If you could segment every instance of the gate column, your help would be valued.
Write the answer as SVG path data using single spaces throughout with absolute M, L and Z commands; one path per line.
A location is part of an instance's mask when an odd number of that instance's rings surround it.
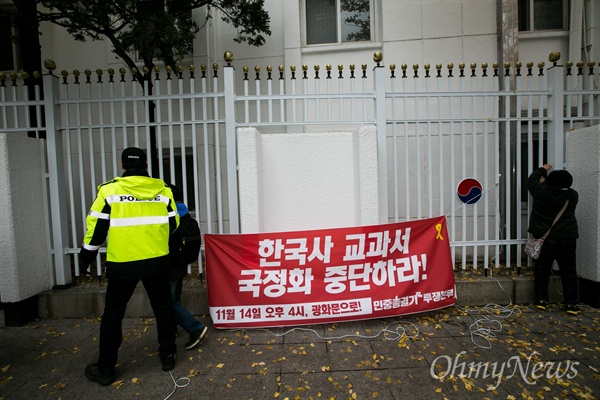
M 66 286 L 72 282 L 70 259 L 67 253 L 68 244 L 67 193 L 65 182 L 63 138 L 63 133 L 60 127 L 60 108 L 58 103 L 59 93 L 59 77 L 50 74 L 43 77 L 44 93 L 44 102 L 46 123 L 48 174 L 50 205 L 49 209 L 51 229 L 51 247 L 52 251 L 55 283 L 56 286 Z

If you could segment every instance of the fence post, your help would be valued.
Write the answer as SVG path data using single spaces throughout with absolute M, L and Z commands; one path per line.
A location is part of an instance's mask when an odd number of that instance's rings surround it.
M 58 103 L 59 91 L 59 77 L 50 74 L 43 77 L 44 95 L 44 104 L 46 124 L 48 175 L 50 202 L 50 215 L 53 261 L 55 286 L 64 286 L 71 283 L 72 278 L 70 258 L 67 253 L 68 243 L 67 194 L 65 182 L 63 136 L 60 126 L 60 108 Z
M 564 122 L 564 67 L 559 65 L 554 65 L 548 69 L 548 88 L 550 92 L 547 109 L 548 115 L 547 146 L 548 149 L 547 162 L 552 165 L 554 169 L 565 169 L 565 145 Z
M 240 233 L 240 220 L 239 211 L 237 161 L 236 129 L 235 108 L 235 92 L 234 67 L 230 66 L 224 66 L 224 97 L 225 119 L 226 151 L 227 177 L 229 214 L 230 233 Z
M 388 223 L 388 179 L 387 166 L 387 136 L 386 113 L 385 68 L 378 63 L 374 70 L 375 108 L 375 121 L 377 133 L 377 141 L 379 193 L 379 221 L 382 225 Z

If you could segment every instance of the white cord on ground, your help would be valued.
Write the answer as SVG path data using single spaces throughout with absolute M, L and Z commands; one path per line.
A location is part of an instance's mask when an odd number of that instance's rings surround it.
M 177 388 L 182 388 L 187 386 L 191 383 L 190 378 L 186 377 L 180 377 L 176 380 L 173 375 L 171 370 L 169 373 L 174 384 L 174 386 L 173 390 L 164 400 L 168 399 L 176 392 Z M 182 381 L 185 383 L 180 383 L 180 381 Z
M 500 320 L 505 319 L 515 314 L 520 314 L 521 310 L 513 306 L 511 298 L 504 290 L 501 284 L 498 280 L 495 280 L 498 284 L 503 292 L 509 298 L 509 304 L 505 306 L 494 304 L 489 304 L 480 309 L 467 309 L 456 306 L 460 310 L 467 313 L 472 312 L 476 312 L 479 314 L 489 314 L 489 316 L 484 315 L 483 318 L 477 319 L 469 328 L 472 343 L 481 348 L 488 349 L 492 348 L 491 342 L 491 338 L 496 338 L 498 333 L 502 331 L 503 326 Z M 475 341 L 475 336 L 479 336 L 485 340 L 486 344 L 480 344 Z
M 286 335 L 295 331 L 301 331 L 312 332 L 317 337 L 323 340 L 338 340 L 353 337 L 367 339 L 374 339 L 382 335 L 388 340 L 399 341 L 405 336 L 409 338 L 414 338 L 418 337 L 419 333 L 418 327 L 414 323 L 406 321 L 397 321 L 388 325 L 375 335 L 348 334 L 339 336 L 330 336 L 326 337 L 322 336 L 313 329 L 307 328 L 295 327 L 280 334 L 275 333 L 267 329 L 261 329 L 277 337 L 281 337 Z M 406 328 L 401 324 L 406 324 L 412 326 L 412 327 L 416 333 L 412 334 L 413 335 L 408 334 Z M 391 329 L 393 325 L 397 325 L 395 329 Z M 236 331 L 235 329 L 230 331 Z

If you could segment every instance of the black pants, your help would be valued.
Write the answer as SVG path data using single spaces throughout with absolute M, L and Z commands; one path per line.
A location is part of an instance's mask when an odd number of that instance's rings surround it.
M 535 278 L 535 287 L 537 300 L 549 301 L 548 289 L 550 276 L 553 263 L 556 259 L 560 272 L 563 290 L 564 304 L 576 304 L 578 299 L 578 279 L 576 269 L 576 239 L 545 239 L 539 258 L 535 262 L 534 270 Z
M 157 325 L 159 348 L 159 355 L 163 357 L 176 353 L 176 320 L 170 304 L 170 293 L 168 276 L 162 273 L 155 275 L 131 279 L 122 279 L 108 278 L 104 312 L 101 320 L 100 333 L 98 366 L 102 369 L 115 369 L 118 357 L 118 351 L 122 341 L 122 322 L 126 309 L 127 304 L 134 292 L 138 282 L 141 280 L 149 298 L 156 319 Z

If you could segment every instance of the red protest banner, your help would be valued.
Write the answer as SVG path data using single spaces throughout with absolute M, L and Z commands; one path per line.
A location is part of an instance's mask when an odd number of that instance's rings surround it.
M 249 234 L 205 234 L 206 272 L 210 313 L 215 327 L 222 328 L 285 326 L 377 318 L 428 311 L 450 306 L 456 302 L 453 269 L 445 216 L 399 223 L 359 227 L 304 231 Z

